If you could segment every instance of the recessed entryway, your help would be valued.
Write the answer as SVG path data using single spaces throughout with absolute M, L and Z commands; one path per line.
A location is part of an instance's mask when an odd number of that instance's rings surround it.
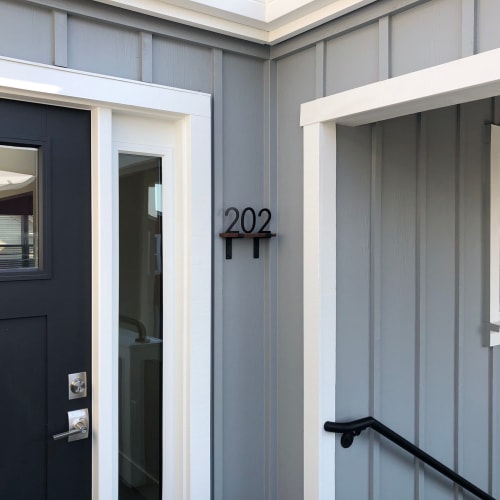
M 90 182 L 91 222 L 85 242 L 92 256 L 87 282 L 91 296 L 91 362 L 92 376 L 88 378 L 89 397 L 92 401 L 91 439 L 63 443 L 72 454 L 83 443 L 88 443 L 91 460 L 85 486 L 95 499 L 117 499 L 119 471 L 118 397 L 119 365 L 119 242 L 119 152 L 162 157 L 162 168 L 170 168 L 170 195 L 163 198 L 172 215 L 162 227 L 168 242 L 163 244 L 163 269 L 170 269 L 168 286 L 163 288 L 164 342 L 167 346 L 166 334 L 171 335 L 162 375 L 162 405 L 170 397 L 169 412 L 162 412 L 162 442 L 176 443 L 170 447 L 163 446 L 162 498 L 209 498 L 211 489 L 211 213 L 211 107 L 209 95 L 5 58 L 0 58 L 1 83 L 0 96 L 21 100 L 79 109 L 90 118 Z M 164 124 L 167 134 L 152 142 L 148 126 L 159 122 Z M 73 230 L 81 230 L 84 226 L 73 223 L 70 210 L 61 210 Z M 64 393 L 68 395 L 68 373 L 80 372 L 83 368 L 71 366 L 66 369 Z M 45 239 L 40 246 L 45 257 L 49 240 Z M 55 258 L 45 268 L 55 272 Z M 64 125 L 62 132 L 67 134 L 72 130 Z M 37 327 L 41 332 L 45 328 L 42 321 Z M 64 277 L 69 280 L 72 275 L 68 270 Z M 10 314 L 17 314 L 13 303 Z M 44 316 L 31 312 L 30 317 Z M 71 166 L 72 162 L 68 158 L 65 164 Z

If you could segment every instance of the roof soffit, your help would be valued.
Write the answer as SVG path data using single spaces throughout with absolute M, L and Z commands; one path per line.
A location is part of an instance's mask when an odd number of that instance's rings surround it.
M 97 0 L 99 2 L 193 26 L 259 43 L 273 45 L 373 2 L 377 0 Z

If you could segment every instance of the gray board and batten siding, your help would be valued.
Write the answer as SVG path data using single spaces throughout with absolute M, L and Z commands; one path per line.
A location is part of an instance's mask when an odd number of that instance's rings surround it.
M 485 347 L 484 322 L 487 299 L 487 224 L 485 180 L 488 157 L 487 124 L 492 122 L 498 109 L 492 99 L 355 128 L 338 127 L 337 252 L 337 421 L 349 420 L 371 414 L 481 487 L 498 495 L 500 485 L 498 475 L 500 455 L 498 421 L 499 417 L 500 361 L 498 350 Z M 337 489 L 339 498 L 400 498 L 445 499 L 454 497 L 452 483 L 414 462 L 412 457 L 381 438 L 365 433 L 347 450 L 337 447 Z
M 24 60 L 209 93 L 213 94 L 213 208 L 214 218 L 213 309 L 213 393 L 214 499 L 276 499 L 275 463 L 276 459 L 276 373 L 275 311 L 276 307 L 276 242 L 261 243 L 261 259 L 253 259 L 251 243 L 238 241 L 233 244 L 233 259 L 226 262 L 223 241 L 217 236 L 228 223 L 223 210 L 229 206 L 262 208 L 269 207 L 276 214 L 275 160 L 271 160 L 275 149 L 270 140 L 270 99 L 275 87 L 267 46 L 250 43 L 89 1 L 77 0 L 54 0 L 42 1 L 0 0 L 0 55 Z M 270 222 L 273 230 L 277 227 L 275 218 Z
M 500 47 L 500 2 L 496 0 L 381 0 L 270 48 L 89 1 L 79 0 L 0 0 L 0 55 L 15 58 L 211 93 L 213 97 L 213 288 L 214 500 L 299 500 L 303 498 L 302 267 L 302 132 L 299 126 L 299 104 L 312 99 Z M 338 294 L 337 419 L 374 415 L 496 495 L 500 495 L 499 404 L 499 353 L 483 347 L 478 330 L 484 308 L 484 214 L 482 210 L 485 122 L 500 122 L 494 101 L 484 101 L 358 128 L 339 128 L 338 161 Z M 454 498 L 453 488 L 391 447 L 364 433 L 349 450 L 337 449 L 337 494 L 338 499 Z M 235 241 L 232 261 L 224 260 L 224 245 L 217 235 L 227 224 L 223 210 L 229 206 L 269 207 L 273 213 L 271 227 L 279 237 L 262 245 L 260 260 L 252 260 L 251 245 Z
M 484 323 L 487 312 L 486 215 L 483 204 L 488 191 L 484 170 L 487 159 L 486 123 L 499 123 L 498 103 L 493 100 L 464 105 L 357 128 L 338 127 L 337 162 L 337 342 L 336 420 L 343 421 L 372 414 L 498 498 L 500 494 L 500 403 L 500 352 L 484 346 Z M 282 238 L 282 220 L 288 218 L 281 194 L 302 191 L 301 129 L 289 117 L 293 108 L 307 96 L 321 97 L 471 55 L 500 46 L 500 2 L 493 0 L 447 0 L 411 1 L 381 1 L 270 48 L 277 68 L 278 226 Z M 461 498 L 450 482 L 420 466 L 404 453 L 366 432 L 346 451 L 337 440 L 336 459 L 337 495 L 338 499 L 420 499 Z M 284 452 L 296 432 L 301 432 L 302 414 L 300 390 L 290 396 L 283 373 L 295 373 L 292 365 L 278 364 L 278 416 L 287 412 L 288 426 L 278 429 L 278 499 L 301 499 L 299 459 Z M 279 311 L 286 311 L 287 325 L 300 322 L 302 312 L 293 287 L 279 279 L 283 274 L 302 265 L 302 252 L 283 248 L 281 238 L 278 249 L 278 360 L 284 337 L 297 343 L 285 346 L 289 360 L 302 358 L 300 325 L 294 338 L 287 329 Z M 303 228 L 293 224 L 293 234 L 286 233 L 286 238 L 300 237 Z M 286 148 L 298 149 L 293 158 L 287 155 Z M 298 289 L 301 285 L 301 276 L 295 276 Z

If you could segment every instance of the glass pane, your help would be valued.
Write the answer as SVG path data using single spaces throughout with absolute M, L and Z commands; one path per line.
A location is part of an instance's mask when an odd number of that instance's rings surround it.
M 0 270 L 28 268 L 38 267 L 38 226 L 37 199 L 37 176 L 38 150 L 34 148 L 25 148 L 0 145 Z
M 119 481 L 119 500 L 137 499 L 161 500 L 162 432 L 161 420 L 162 412 L 162 224 L 161 199 L 161 159 L 154 157 L 120 154 L 119 159 L 120 172 L 119 203 L 120 232 L 119 243 L 119 311 L 120 315 L 119 344 Z

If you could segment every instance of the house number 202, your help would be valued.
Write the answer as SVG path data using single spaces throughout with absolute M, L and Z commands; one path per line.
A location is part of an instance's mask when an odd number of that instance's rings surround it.
M 257 218 L 263 219 L 263 223 L 258 230 L 257 233 L 265 233 L 270 231 L 266 229 L 271 221 L 271 211 L 266 208 L 261 209 L 257 214 L 253 208 L 249 207 L 244 208 L 241 213 L 241 218 L 240 215 L 240 211 L 234 207 L 228 207 L 225 212 L 225 216 L 229 216 L 231 212 L 235 215 L 225 232 L 228 233 L 238 233 L 239 231 L 232 230 L 240 220 L 240 227 L 243 233 L 249 234 L 254 232 L 257 222 Z
M 242 210 L 240 216 L 240 211 L 235 207 L 230 207 L 225 210 L 224 215 L 231 218 L 226 230 L 222 233 L 220 233 L 220 237 L 224 238 L 226 243 L 226 259 L 232 259 L 232 243 L 233 239 L 253 239 L 253 257 L 259 259 L 259 244 L 261 239 L 269 239 L 276 236 L 276 233 L 271 232 L 268 228 L 272 217 L 269 209 L 263 208 L 257 212 L 251 207 L 247 207 Z M 254 230 L 258 227 L 257 231 Z M 237 229 L 239 224 L 239 230 Z

